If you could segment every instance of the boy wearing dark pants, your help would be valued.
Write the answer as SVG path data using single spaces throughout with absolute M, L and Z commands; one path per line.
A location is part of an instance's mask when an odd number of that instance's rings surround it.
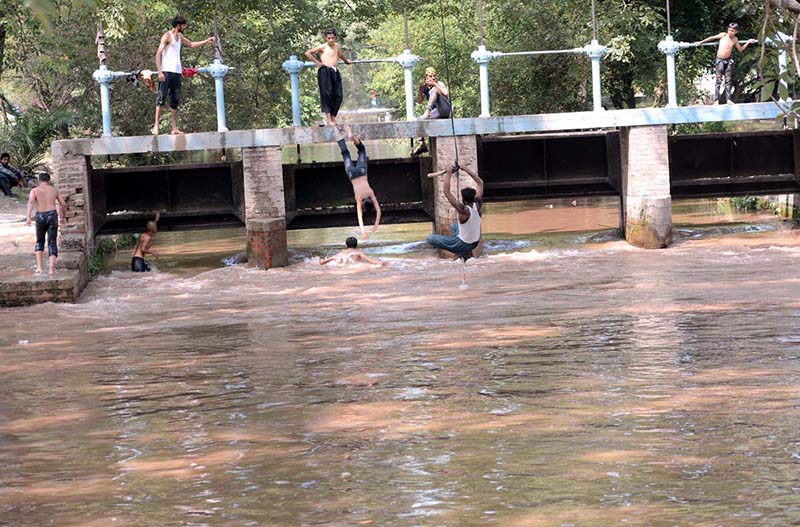
M 326 124 L 333 127 L 337 124 L 335 119 L 342 103 L 343 95 L 341 75 L 338 69 L 338 64 L 340 59 L 346 64 L 352 64 L 344 55 L 342 49 L 336 40 L 337 36 L 335 29 L 331 28 L 326 30 L 324 34 L 326 43 L 306 51 L 305 56 L 319 67 L 317 73 L 322 113 L 326 115 Z
M 743 52 L 749 45 L 758 42 L 753 39 L 748 40 L 742 45 L 736 36 L 738 32 L 738 24 L 734 22 L 728 25 L 727 31 L 707 38 L 701 41 L 696 42 L 694 46 L 699 46 L 706 43 L 718 40 L 720 41 L 714 62 L 714 66 L 716 75 L 715 88 L 715 100 L 714 104 L 719 104 L 720 98 L 720 88 L 724 82 L 724 93 L 727 104 L 734 104 L 731 98 L 731 90 L 733 61 L 732 54 L 734 47 L 740 52 Z
M 38 176 L 40 184 L 31 191 L 29 199 L 26 217 L 26 224 L 31 225 L 32 218 L 31 213 L 35 202 L 37 210 L 35 218 L 36 226 L 36 243 L 35 247 L 36 265 L 36 274 L 42 274 L 43 254 L 46 236 L 49 255 L 49 275 L 54 276 L 56 268 L 56 260 L 58 255 L 57 240 L 58 225 L 64 225 L 67 211 L 66 201 L 60 195 L 55 187 L 51 186 L 49 174 L 43 173 Z M 56 206 L 61 206 L 61 215 L 57 215 Z

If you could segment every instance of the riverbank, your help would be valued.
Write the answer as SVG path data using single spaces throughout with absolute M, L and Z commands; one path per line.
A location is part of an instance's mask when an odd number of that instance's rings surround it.
M 57 272 L 55 278 L 45 274 L 35 275 L 35 262 L 34 247 L 36 238 L 35 227 L 26 225 L 27 195 L 14 198 L 0 197 L 0 269 L 4 270 L 0 278 L 0 307 L 8 307 L 42 303 L 51 301 L 62 302 L 71 302 L 77 300 L 86 282 L 79 269 L 81 263 L 75 253 L 62 254 L 57 261 Z

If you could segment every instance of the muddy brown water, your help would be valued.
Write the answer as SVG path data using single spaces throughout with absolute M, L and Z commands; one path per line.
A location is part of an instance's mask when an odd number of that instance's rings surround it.
M 676 213 L 676 244 L 667 251 L 643 251 L 615 239 L 602 225 L 617 221 L 613 204 L 595 205 L 594 215 L 566 202 L 552 209 L 495 211 L 486 255 L 467 266 L 468 289 L 460 289 L 461 264 L 439 260 L 412 241 L 430 227 L 406 226 L 386 229 L 368 246 L 373 255 L 390 260 L 388 268 L 319 266 L 315 254 L 328 251 L 350 230 L 292 234 L 294 265 L 266 272 L 219 263 L 241 248 L 240 233 L 192 235 L 159 233 L 161 271 L 142 276 L 123 271 L 128 254 L 109 264 L 111 271 L 89 285 L 78 304 L 4 309 L 0 319 L 0 525 L 119 526 L 364 525 L 423 526 L 787 526 L 800 518 L 800 242 L 798 231 L 765 214 L 727 217 L 742 222 L 719 225 L 720 211 L 697 206 Z M 505 227 L 508 213 L 540 228 L 535 236 Z M 582 216 L 591 219 L 581 232 L 563 232 L 563 225 Z

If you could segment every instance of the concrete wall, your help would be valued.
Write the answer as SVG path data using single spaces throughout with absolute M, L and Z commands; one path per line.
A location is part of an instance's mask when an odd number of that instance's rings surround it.
M 286 216 L 283 171 L 280 146 L 242 148 L 242 167 L 243 173 L 245 217 L 247 232 L 247 252 L 249 265 L 265 269 L 287 265 L 288 255 L 286 233 Z
M 84 249 L 92 251 L 94 242 L 94 237 L 90 182 L 89 174 L 91 170 L 88 157 L 81 155 L 64 155 L 53 159 L 54 178 L 59 191 L 66 201 L 68 211 L 65 225 L 59 229 L 61 235 L 72 235 L 75 239 L 80 238 L 84 241 Z
M 433 171 L 439 171 L 452 166 L 456 161 L 456 147 L 459 166 L 467 166 L 478 173 L 477 150 L 477 136 L 458 136 L 456 137 L 439 137 L 432 140 Z M 444 195 L 444 177 L 438 177 L 433 180 L 434 214 L 434 232 L 446 235 L 450 235 L 450 225 L 458 219 L 455 210 Z M 458 183 L 454 177 L 451 184 L 451 192 L 460 200 L 460 189 L 468 187 L 475 188 L 475 182 L 463 171 L 459 173 Z
M 792 194 L 788 195 L 780 196 L 778 203 L 780 216 L 784 218 L 797 220 L 800 219 L 800 194 Z
M 620 133 L 624 226 L 626 240 L 634 246 L 651 249 L 664 248 L 672 243 L 672 209 L 670 189 L 668 135 L 667 126 L 642 126 L 644 127 L 623 128 Z

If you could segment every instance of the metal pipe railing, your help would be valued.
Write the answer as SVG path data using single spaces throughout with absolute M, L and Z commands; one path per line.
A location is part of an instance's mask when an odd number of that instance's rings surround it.
M 414 66 L 422 59 L 418 56 L 413 54 L 406 48 L 401 54 L 395 57 L 368 59 L 360 59 L 349 61 L 353 64 L 397 63 L 402 66 L 404 71 L 404 86 L 406 105 L 406 120 L 414 120 L 413 71 Z M 282 68 L 290 75 L 290 81 L 292 108 L 292 120 L 293 126 L 302 126 L 299 90 L 299 74 L 306 68 L 312 68 L 316 66 L 315 62 L 298 60 L 297 55 L 291 55 L 289 59 L 282 64 Z
M 590 57 L 592 64 L 593 110 L 598 111 L 602 110 L 601 80 L 600 73 L 600 62 L 602 58 L 608 51 L 606 47 L 599 44 L 597 40 L 593 40 L 584 47 L 553 50 L 545 50 L 510 52 L 488 51 L 485 45 L 480 45 L 476 51 L 472 52 L 471 57 L 479 65 L 479 72 L 481 103 L 481 112 L 480 117 L 487 117 L 491 116 L 488 71 L 488 66 L 491 61 L 496 58 L 516 56 L 528 56 L 562 54 L 585 54 Z

